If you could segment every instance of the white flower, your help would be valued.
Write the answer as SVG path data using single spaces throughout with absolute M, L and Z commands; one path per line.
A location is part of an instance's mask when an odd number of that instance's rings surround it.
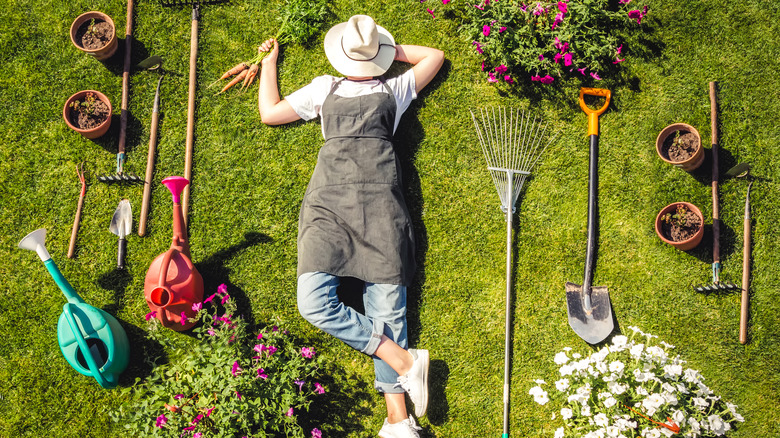
M 619 375 L 622 374 L 623 371 L 625 367 L 624 363 L 618 360 L 619 361 L 612 361 L 609 366 L 609 371 Z
M 564 420 L 567 420 L 573 417 L 573 413 L 572 409 L 568 408 L 562 408 L 560 412 L 561 415 Z
M 625 385 L 623 385 L 617 382 L 609 382 L 607 386 L 610 391 L 611 392 L 616 395 L 620 395 L 624 393 L 629 388 Z
M 641 386 L 640 386 L 636 388 L 636 390 L 637 394 L 645 396 L 648 396 L 649 394 L 649 393 L 645 387 Z
M 646 349 L 646 351 L 650 356 L 651 358 L 656 360 L 659 362 L 665 362 L 668 358 L 665 351 L 661 347 L 655 346 L 651 346 Z
M 665 365 L 663 368 L 666 377 L 670 378 L 682 375 L 683 371 L 683 369 L 681 365 Z
M 677 391 L 683 394 L 689 394 L 689 392 L 685 386 L 685 385 L 679 383 L 676 385 Z
M 543 380 L 541 379 L 537 379 L 533 381 L 536 383 L 538 384 L 536 385 L 542 385 L 547 383 Z
M 666 403 L 666 404 L 670 405 L 675 406 L 678 404 L 678 400 L 676 396 L 673 394 L 669 392 L 662 392 L 661 394 Z
M 615 426 L 607 426 L 605 430 L 606 432 L 607 437 L 613 438 L 617 438 L 620 434 L 620 430 Z
M 560 427 L 555 431 L 554 438 L 563 438 L 564 436 L 564 428 L 562 427 Z
M 608 364 L 605 362 L 597 362 L 596 364 L 596 368 L 601 374 L 607 373 L 608 369 Z
M 685 420 L 685 414 L 683 411 L 677 410 L 675 411 L 674 411 L 671 418 L 677 425 L 681 426 L 684 424 Z
M 610 396 L 603 401 L 603 403 L 606 408 L 610 408 L 616 405 L 617 404 L 617 400 L 614 398 Z
M 644 344 L 637 344 L 633 346 L 632 346 L 629 351 L 631 355 L 637 358 L 641 357 L 642 353 L 644 349 Z
M 534 386 L 529 391 L 529 395 L 534 396 L 534 401 L 539 404 L 542 405 L 546 404 L 549 400 L 547 392 L 543 390 L 540 386 Z
M 574 403 L 578 403 L 583 404 L 587 401 L 588 397 L 587 395 L 579 394 L 572 394 L 567 397 L 567 399 L 568 403 L 572 404 Z
M 573 371 L 574 371 L 574 367 L 569 364 L 560 367 L 559 372 L 562 376 L 565 376 L 572 375 Z
M 646 411 L 648 416 L 652 416 L 661 405 L 665 403 L 664 398 L 660 394 L 654 393 L 645 398 L 642 402 L 642 406 L 644 407 Z
M 697 370 L 687 369 L 684 372 L 683 378 L 686 382 L 693 383 L 697 383 L 701 380 L 701 376 Z
M 726 401 L 726 405 L 730 412 L 734 418 L 735 421 L 743 422 L 745 421 L 743 416 L 742 416 L 736 412 L 737 405 L 727 402 Z
M 603 413 L 599 413 L 594 416 L 594 421 L 598 426 L 605 427 L 609 425 L 609 420 L 607 416 Z
M 632 330 L 635 333 L 639 333 L 643 334 L 643 333 L 638 327 L 634 326 L 629 326 L 628 328 Z
M 555 382 L 555 385 L 558 390 L 558 391 L 563 392 L 570 386 L 570 383 L 568 379 L 564 378 L 559 380 Z
M 659 432 L 663 435 L 669 438 L 673 436 L 674 434 L 674 432 L 666 428 L 663 428 L 663 427 L 659 429 Z
M 700 424 L 695 418 L 691 417 L 688 420 L 689 425 L 690 423 L 691 428 L 691 432 L 695 433 L 699 433 L 700 431 Z
M 665 348 L 670 349 L 674 349 L 675 347 L 676 346 L 667 343 L 663 341 L 660 341 L 660 344 Z
M 554 362 L 558 365 L 562 365 L 568 362 L 569 358 L 566 354 L 564 351 L 557 353 L 554 358 Z
M 583 356 L 579 353 L 576 353 L 576 352 L 572 354 L 572 356 L 574 359 L 578 359 L 582 357 Z
M 627 344 L 628 340 L 627 336 L 622 335 L 618 335 L 618 336 L 613 337 L 612 342 L 613 346 L 620 348 L 625 346 Z
M 644 428 L 641 433 L 641 437 L 646 438 L 660 438 L 661 435 L 659 430 L 658 429 L 654 429 Z
M 726 432 L 731 429 L 729 422 L 724 422 L 720 416 L 716 415 L 710 415 L 707 419 L 709 426 L 712 431 L 718 435 L 722 435 Z
M 584 403 L 581 409 L 581 414 L 588 417 L 591 416 L 591 410 L 590 405 Z
M 637 382 L 645 382 L 649 380 L 653 377 L 652 373 L 644 373 L 638 369 L 634 369 L 633 374 Z
M 694 406 L 696 406 L 700 411 L 704 411 L 705 409 L 709 407 L 709 402 L 706 400 L 700 397 L 693 397 L 692 399 Z

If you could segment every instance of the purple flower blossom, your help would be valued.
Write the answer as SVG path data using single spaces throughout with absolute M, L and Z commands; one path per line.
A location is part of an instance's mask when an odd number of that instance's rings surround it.
M 478 53 L 482 54 L 485 52 L 483 52 L 481 43 L 477 42 L 478 41 L 473 41 L 472 44 L 476 46 L 475 48 Z
M 514 82 L 514 80 L 509 75 L 505 75 L 503 79 L 504 79 L 504 81 L 510 84 L 513 84 Z
M 316 382 L 314 386 L 315 386 L 314 392 L 318 394 L 324 394 L 325 392 L 325 390 L 323 386 L 318 382 Z
M 314 357 L 316 353 L 315 352 L 313 348 L 303 347 L 302 346 L 301 353 L 304 358 L 310 359 Z
M 484 25 L 482 31 L 483 35 L 486 36 L 486 37 L 490 35 L 491 28 L 490 25 Z
M 235 393 L 238 399 L 241 400 L 242 395 L 237 391 Z
M 591 72 L 590 75 L 592 77 L 596 80 L 601 80 L 601 79 L 597 73 L 593 72 Z
M 567 13 L 567 6 L 566 2 L 562 1 L 559 1 L 557 5 L 560 12 L 563 14 Z
M 193 311 L 195 312 L 199 312 L 202 308 L 202 302 L 198 302 L 200 303 L 193 303 L 192 308 Z
M 268 378 L 268 376 L 265 372 L 263 368 L 258 368 L 257 372 L 258 376 L 256 377 L 260 378 L 264 379 L 264 380 Z
M 431 8 L 426 8 L 426 12 L 428 12 L 434 19 L 435 17 L 434 10 L 430 9 Z
M 563 57 L 565 67 L 566 66 L 571 66 L 573 62 L 572 61 L 572 54 L 570 53 L 566 53 Z
M 145 315 L 145 320 L 148 321 L 152 319 L 152 318 L 156 318 L 157 314 L 157 312 L 155 311 L 151 311 Z
M 583 68 L 576 69 L 583 75 L 585 75 L 586 70 L 587 69 L 583 67 Z
M 229 302 L 230 296 L 227 294 L 226 294 L 222 297 L 221 301 L 222 302 L 220 303 L 224 305 L 228 300 Z
M 488 82 L 494 83 L 499 81 L 498 80 L 493 72 L 489 72 L 488 75 Z
M 212 407 L 210 408 L 206 411 L 205 417 L 209 417 L 212 412 L 215 408 L 216 407 Z
M 502 74 L 507 72 L 508 70 L 507 66 L 503 64 L 502 64 L 495 68 L 495 72 L 498 74 Z
M 227 294 L 227 286 L 223 283 L 224 284 L 220 284 L 217 289 L 217 293 L 218 293 L 221 295 Z
M 442 0 L 442 4 L 445 5 L 446 5 L 452 0 Z
M 302 391 L 302 387 L 305 383 L 305 381 L 301 380 L 294 380 L 294 383 L 299 386 L 299 392 Z
M 544 55 L 542 54 L 541 53 L 538 57 L 539 60 L 542 61 L 545 59 Z
M 178 394 L 174 396 L 174 399 L 177 400 L 181 399 L 185 396 L 182 394 Z
M 537 76 L 532 76 L 531 79 L 533 81 L 538 81 L 546 85 L 551 84 L 554 80 L 554 78 L 548 74 L 543 77 L 536 75 Z
M 564 15 L 562 12 L 555 15 L 554 21 L 551 27 L 551 29 L 555 29 L 559 24 L 563 22 L 563 19 Z
M 215 336 L 216 334 L 216 332 L 212 329 L 208 329 L 207 332 L 210 336 Z
M 484 61 L 482 61 L 481 64 L 481 71 L 483 71 L 484 72 L 486 68 Z
M 209 302 L 213 300 L 217 294 L 218 293 L 214 293 L 203 301 L 205 303 Z
M 193 434 L 193 438 L 202 438 L 202 434 L 201 432 L 197 432 Z
M 232 366 L 232 371 L 231 369 L 232 374 L 234 377 L 242 371 L 242 368 L 240 368 L 238 361 L 237 362 L 236 360 Z
M 181 324 L 182 326 L 186 325 L 187 321 L 187 317 L 185 313 L 185 312 L 182 311 L 180 317 Z
M 507 27 L 505 26 L 501 26 L 498 31 L 500 33 L 501 33 L 507 30 Z
M 554 56 L 554 62 L 558 64 L 563 57 L 563 55 L 561 53 L 556 53 Z
M 166 424 L 168 419 L 167 418 L 165 415 L 166 414 L 162 414 L 156 418 L 156 424 L 155 424 L 157 428 L 161 428 Z
M 644 17 L 647 13 L 647 6 L 645 6 L 642 11 L 638 10 L 632 10 L 628 12 L 628 17 L 632 19 L 636 19 L 638 24 L 641 24 L 641 22 Z
M 287 411 L 285 415 L 289 417 L 292 417 L 294 414 L 294 410 L 291 406 L 288 411 Z
M 258 341 L 259 340 L 263 338 L 263 333 L 259 333 L 257 337 Z
M 323 437 L 322 433 L 319 429 L 315 428 L 311 430 L 311 437 L 314 438 L 321 438 Z
M 484 11 L 484 8 L 482 6 L 478 5 L 473 5 L 474 7 L 483 11 Z
M 541 3 L 537 2 L 537 4 L 533 11 L 533 13 L 535 16 L 539 16 L 547 13 L 547 10 Z

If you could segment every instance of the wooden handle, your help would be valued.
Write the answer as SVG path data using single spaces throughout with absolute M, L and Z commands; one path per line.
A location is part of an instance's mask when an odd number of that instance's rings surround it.
M 159 113 L 155 110 L 152 115 L 150 139 L 149 144 L 149 149 L 147 159 L 147 165 L 145 177 L 145 182 L 141 210 L 139 221 L 139 228 L 138 232 L 139 236 L 145 236 L 146 232 L 146 226 L 149 209 L 151 191 L 151 187 L 156 150 Z
M 720 230 L 718 188 L 719 173 L 718 172 L 718 123 L 717 86 L 717 82 L 709 82 L 709 92 L 711 108 L 711 124 L 712 146 L 712 214 L 713 223 L 712 225 L 713 233 L 713 263 L 720 263 L 719 238 Z
M 118 150 L 118 154 L 124 154 L 126 147 L 126 136 L 128 120 L 129 116 L 128 112 L 129 90 L 129 81 L 131 62 L 132 31 L 133 27 L 133 0 L 128 0 L 126 22 L 125 47 L 125 51 L 122 82 L 122 90 L 119 139 Z M 124 171 L 120 167 L 119 172 Z
M 73 258 L 75 253 L 75 249 L 76 239 L 80 222 L 80 218 L 84 200 L 84 196 L 80 196 L 78 202 L 76 213 L 72 229 L 67 257 L 69 258 Z
M 184 178 L 191 181 L 193 148 L 194 140 L 195 106 L 198 44 L 198 26 L 197 9 L 193 9 L 193 15 L 191 31 L 191 44 L 190 61 L 189 80 L 188 103 L 187 126 Z M 190 184 L 184 190 L 182 196 L 182 205 L 185 228 L 188 221 L 188 215 Z
M 739 339 L 741 344 L 747 344 L 747 325 L 749 313 L 749 289 L 750 267 L 751 239 L 751 226 L 750 209 L 749 192 L 750 188 L 748 186 L 748 193 L 746 200 L 743 230 L 744 239 L 743 248 L 743 261 L 742 284 Z

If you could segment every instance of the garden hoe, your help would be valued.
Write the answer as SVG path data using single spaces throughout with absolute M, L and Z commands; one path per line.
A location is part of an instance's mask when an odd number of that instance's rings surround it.
M 502 204 L 501 208 L 506 217 L 507 224 L 506 269 L 505 347 L 504 388 L 503 438 L 509 438 L 509 419 L 511 360 L 511 309 L 512 221 L 516 202 L 525 181 L 547 147 L 557 136 L 557 132 L 553 134 L 547 131 L 548 125 L 524 112 L 498 108 L 490 110 L 479 110 L 479 117 L 471 113 L 488 168 Z
M 187 128 L 185 158 L 184 178 L 191 182 L 192 180 L 192 165 L 194 142 L 195 118 L 195 103 L 197 76 L 198 34 L 198 25 L 200 17 L 200 6 L 203 5 L 221 3 L 227 0 L 206 0 L 202 1 L 172 0 L 161 0 L 162 5 L 172 7 L 188 5 L 192 7 L 190 53 L 189 83 L 188 96 Z M 188 213 L 190 186 L 188 185 L 184 190 L 182 197 L 182 205 L 184 225 L 186 226 L 188 221 Z
M 139 67 L 145 68 L 149 70 L 158 70 L 161 72 L 158 81 L 155 94 L 151 121 L 149 147 L 148 151 L 144 190 L 142 200 L 138 231 L 139 236 L 144 236 L 146 233 L 146 226 L 148 215 L 151 196 L 151 186 L 153 174 L 157 142 L 157 135 L 159 120 L 160 92 L 161 82 L 164 76 L 164 72 L 162 69 L 162 58 L 154 56 L 139 63 Z
M 693 288 L 696 292 L 707 293 L 719 291 L 726 291 L 739 290 L 738 285 L 728 282 L 720 282 L 721 265 L 720 260 L 720 247 L 719 243 L 720 235 L 719 202 L 718 192 L 719 172 L 718 152 L 719 148 L 718 140 L 717 95 L 717 82 L 709 82 L 709 93 L 711 106 L 712 166 L 712 221 L 713 243 L 712 284 L 708 285 L 700 285 Z
M 607 108 L 610 102 L 611 92 L 605 89 L 581 88 L 579 96 L 579 103 L 584 112 L 588 115 L 588 133 L 590 141 L 589 164 L 588 223 L 587 248 L 585 270 L 583 284 L 579 285 L 571 282 L 565 284 L 569 325 L 581 338 L 590 344 L 600 343 L 612 333 L 614 325 L 608 289 L 603 286 L 592 286 L 592 274 L 596 253 L 598 213 L 597 201 L 598 197 L 598 145 L 599 135 L 598 118 Z M 593 110 L 588 107 L 584 100 L 585 95 L 601 97 L 605 97 L 605 102 L 599 110 Z

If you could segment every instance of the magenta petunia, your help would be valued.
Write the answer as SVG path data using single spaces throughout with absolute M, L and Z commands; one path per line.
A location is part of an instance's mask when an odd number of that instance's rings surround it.
M 544 55 L 542 54 L 541 53 L 538 57 L 539 60 L 542 61 L 545 59 Z
M 571 66 L 573 62 L 572 59 L 572 54 L 570 53 L 566 53 L 563 57 L 565 67 L 566 66 Z
M 164 413 L 162 414 L 156 418 L 156 422 L 155 424 L 157 428 L 162 428 L 166 424 L 168 420 Z
M 503 79 L 504 79 L 504 81 L 510 84 L 513 84 L 514 82 L 514 80 L 509 75 L 505 75 Z
M 181 399 L 185 396 L 182 394 L 178 394 L 174 396 L 174 399 L 177 400 Z
M 211 295 L 202 302 L 206 303 L 209 302 L 213 300 L 217 294 L 218 293 L 215 293 Z
M 502 64 L 495 68 L 495 72 L 498 74 L 502 74 L 507 72 L 508 70 L 507 66 L 503 64 Z
M 305 383 L 305 381 L 301 380 L 294 380 L 294 383 L 299 386 L 299 392 L 302 391 L 302 387 Z
M 216 407 L 212 407 L 210 408 L 206 411 L 206 412 L 205 416 L 208 417 L 210 416 L 212 412 L 215 408 Z
M 181 324 L 182 326 L 186 325 L 187 321 L 187 317 L 185 313 L 185 312 L 182 311 L 180 317 Z
M 314 357 L 316 353 L 315 352 L 313 348 L 303 347 L 301 349 L 301 353 L 304 358 L 310 359 Z
M 488 25 L 484 25 L 482 30 L 482 34 L 487 37 L 488 36 L 489 36 L 491 31 L 491 27 Z
M 564 14 L 567 13 L 567 4 L 563 1 L 559 1 L 557 5 L 560 12 Z
M 235 361 L 233 365 L 231 370 L 232 374 L 234 377 L 242 371 L 242 368 L 240 368 L 238 361 Z
M 545 76 L 540 78 L 539 81 L 544 84 L 550 84 L 554 82 L 554 78 L 548 74 L 548 75 Z
M 494 83 L 499 81 L 498 80 L 493 72 L 489 72 L 488 75 L 488 82 Z
M 583 67 L 583 68 L 576 69 L 583 75 L 585 75 L 586 70 L 587 69 Z
M 315 428 L 311 430 L 311 437 L 314 438 L 321 438 L 323 437 L 322 433 L 319 429 Z
M 434 19 L 435 17 L 434 10 L 430 9 L 431 8 L 426 8 L 426 12 L 428 12 Z
M 193 303 L 192 308 L 193 311 L 198 312 L 202 309 L 202 303 L 200 302 L 198 303 Z
M 291 406 L 288 411 L 287 411 L 285 415 L 289 417 L 292 417 L 294 414 L 294 410 Z
M 446 5 L 452 0 L 442 0 L 442 4 L 445 5 Z
M 257 372 L 258 376 L 256 377 L 260 378 L 264 379 L 264 380 L 268 378 L 268 376 L 265 372 L 263 368 L 258 368 Z
M 324 394 L 325 392 L 325 390 L 323 386 L 318 382 L 316 382 L 314 386 L 315 386 L 315 390 L 314 388 L 315 393 L 320 394 Z
M 227 293 L 227 286 L 223 283 L 224 284 L 220 284 L 217 289 L 217 293 L 223 295 Z
M 501 33 L 507 30 L 507 27 L 505 26 L 501 26 L 498 31 L 500 33 Z
M 563 55 L 561 53 L 556 53 L 554 56 L 554 62 L 558 64 L 563 57 Z
M 473 41 L 472 44 L 476 46 L 475 48 L 478 53 L 482 54 L 484 53 L 482 49 L 481 43 L 477 42 L 478 41 Z
M 148 321 L 154 318 L 156 318 L 157 314 L 157 312 L 155 311 L 151 311 L 145 315 L 145 320 Z
M 590 76 L 597 80 L 601 80 L 601 79 L 597 73 L 593 72 L 592 73 L 591 71 Z

